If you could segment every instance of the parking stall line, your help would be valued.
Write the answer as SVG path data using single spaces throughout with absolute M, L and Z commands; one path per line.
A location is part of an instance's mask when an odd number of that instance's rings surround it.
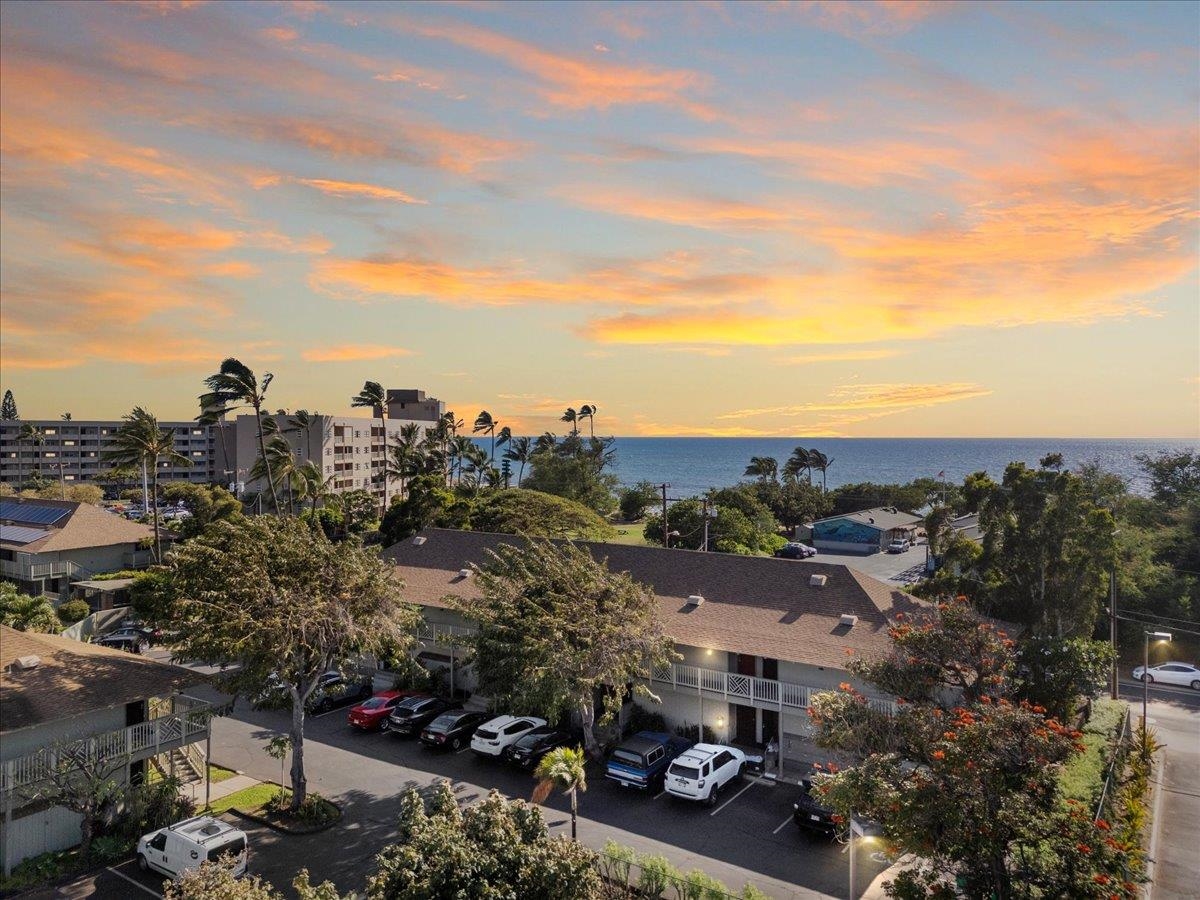
M 793 822 L 793 816 L 789 815 L 779 826 L 775 828 L 772 834 L 776 834 L 789 824 Z
M 663 796 L 667 792 L 665 788 L 654 796 L 651 800 L 656 800 Z
M 108 866 L 107 871 L 115 875 L 145 892 L 162 900 L 162 895 L 140 883 L 114 868 Z
M 718 814 L 737 799 L 748 790 L 760 781 L 762 779 L 755 779 L 747 784 L 736 794 L 712 812 L 711 811 L 710 816 L 714 816 Z

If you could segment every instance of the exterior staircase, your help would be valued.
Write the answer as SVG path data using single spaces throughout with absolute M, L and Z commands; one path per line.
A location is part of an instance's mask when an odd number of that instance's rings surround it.
M 183 786 L 203 782 L 205 778 L 206 764 L 202 750 L 196 745 L 187 745 L 153 757 L 151 763 L 164 779 L 173 775 Z

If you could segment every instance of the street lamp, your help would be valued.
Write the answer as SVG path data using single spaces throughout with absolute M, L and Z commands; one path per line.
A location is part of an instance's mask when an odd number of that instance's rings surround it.
M 725 716 L 718 716 L 717 721 L 719 739 L 721 743 L 727 743 L 725 736 Z
M 868 834 L 860 823 L 854 819 L 853 813 L 851 813 L 849 827 L 849 841 L 848 845 L 849 861 L 849 900 L 855 900 L 855 858 L 854 854 L 855 844 L 854 840 L 856 835 L 863 841 L 869 842 L 873 836 Z
M 1146 735 L 1147 725 L 1148 688 L 1150 682 L 1149 667 L 1149 645 L 1152 638 L 1161 642 L 1172 642 L 1172 633 L 1144 631 L 1144 660 L 1142 677 L 1143 685 L 1143 708 L 1142 723 L 1143 739 Z

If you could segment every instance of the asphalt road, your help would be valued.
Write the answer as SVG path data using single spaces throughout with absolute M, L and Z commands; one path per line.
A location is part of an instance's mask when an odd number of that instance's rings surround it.
M 528 798 L 534 782 L 529 774 L 469 752 L 433 754 L 412 740 L 384 734 L 361 734 L 348 728 L 344 709 L 309 720 L 305 750 L 310 789 L 337 801 L 343 807 L 343 823 L 318 835 L 281 837 L 268 829 L 241 823 L 250 835 L 252 871 L 285 890 L 300 868 L 308 867 L 314 881 L 332 880 L 341 891 L 363 890 L 378 851 L 394 839 L 400 795 L 409 788 L 422 789 L 447 778 L 463 804 L 474 802 L 494 788 L 511 797 Z M 747 880 L 775 898 L 846 897 L 848 864 L 844 846 L 801 834 L 790 819 L 796 788 L 751 777 L 729 787 L 716 808 L 631 791 L 605 779 L 601 769 L 589 771 L 589 788 L 580 798 L 579 839 L 597 849 L 610 839 L 648 853 L 661 853 L 682 870 L 700 868 L 739 891 Z M 280 765 L 262 752 L 267 740 L 287 727 L 286 714 L 244 709 L 214 724 L 213 761 L 263 780 L 279 779 Z M 131 863 L 39 896 L 121 898 L 162 894 L 162 878 L 138 872 Z M 856 848 L 857 896 L 886 866 L 869 845 Z M 554 833 L 570 833 L 566 798 L 554 796 L 545 804 L 544 815 Z
M 1200 692 L 1186 687 L 1169 686 L 1156 683 L 1149 685 L 1149 699 L 1188 709 L 1200 709 Z M 1140 716 L 1140 707 L 1143 697 L 1143 685 L 1141 681 L 1120 679 L 1119 684 L 1119 698 L 1130 702 L 1135 708 L 1134 713 Z
M 1195 850 L 1200 846 L 1200 744 L 1200 711 L 1197 706 L 1154 700 L 1148 707 L 1150 727 L 1163 747 L 1161 769 L 1157 774 L 1162 795 L 1151 855 L 1155 860 L 1152 889 L 1148 896 L 1153 900 L 1180 900 L 1197 897 L 1197 885 L 1200 881 L 1200 861 Z

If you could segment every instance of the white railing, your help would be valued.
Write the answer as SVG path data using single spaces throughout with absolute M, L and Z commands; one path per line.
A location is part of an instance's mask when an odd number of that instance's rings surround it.
M 207 706 L 192 708 L 178 714 L 164 716 L 121 729 L 94 735 L 56 747 L 47 747 L 25 756 L 5 761 L 0 768 L 0 793 L 6 794 L 16 789 L 34 786 L 45 780 L 63 754 L 83 755 L 92 760 L 131 762 L 199 741 L 207 735 L 214 709 Z
M 674 689 L 721 697 L 736 703 L 782 709 L 808 710 L 812 694 L 822 689 L 737 673 L 680 664 L 655 666 L 649 680 L 653 683 L 670 684 Z M 891 713 L 895 710 L 894 702 L 885 698 L 868 698 L 871 708 Z
M 462 638 L 476 633 L 477 629 L 471 627 L 448 624 L 423 622 L 417 627 L 416 636 L 420 641 L 448 646 L 460 644 Z
M 11 578 L 30 581 L 47 578 L 68 577 L 73 576 L 79 568 L 75 564 L 68 561 L 59 561 L 44 563 L 30 563 L 13 560 L 0 560 L 0 573 Z

